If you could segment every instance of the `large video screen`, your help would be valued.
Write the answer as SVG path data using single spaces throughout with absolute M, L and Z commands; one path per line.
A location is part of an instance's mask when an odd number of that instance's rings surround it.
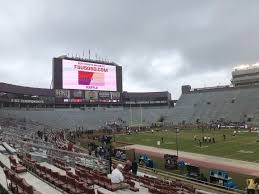
M 87 62 L 68 60 L 63 59 L 63 89 L 68 89 L 91 90 L 113 91 L 117 91 L 116 72 L 116 66 Z

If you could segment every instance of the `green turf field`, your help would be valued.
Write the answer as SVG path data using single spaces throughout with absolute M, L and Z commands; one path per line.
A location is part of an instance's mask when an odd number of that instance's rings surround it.
M 259 162 L 259 143 L 255 141 L 259 139 L 259 135 L 255 133 L 242 132 L 233 137 L 233 129 L 210 130 L 204 129 L 206 130 L 196 129 L 191 130 L 186 128 L 185 130 L 181 130 L 178 134 L 178 147 L 180 151 L 184 151 L 217 156 L 248 161 L 255 162 Z M 139 144 L 158 147 L 176 150 L 176 132 L 171 130 L 166 131 L 161 131 L 153 133 L 149 132 L 127 135 L 116 135 L 116 141 L 121 141 L 135 144 Z M 209 136 L 215 138 L 216 143 L 202 143 L 202 147 L 200 147 L 198 141 L 194 141 L 194 135 L 196 135 L 198 140 L 205 136 Z M 157 146 L 157 141 L 161 141 L 162 136 L 165 142 L 160 145 L 161 146 Z M 223 134 L 227 135 L 226 136 L 226 140 L 223 139 Z

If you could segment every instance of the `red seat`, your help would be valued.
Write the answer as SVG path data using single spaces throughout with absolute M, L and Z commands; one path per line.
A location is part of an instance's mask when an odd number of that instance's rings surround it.
M 56 181 L 54 181 L 54 185 L 55 185 L 60 188 L 64 187 L 62 186 L 66 184 L 67 184 L 66 176 L 65 175 L 61 175 L 59 172 L 57 176 L 58 176 L 58 177 Z
M 70 183 L 69 179 L 70 180 L 68 176 L 64 175 L 65 176 L 61 176 L 61 180 L 66 183 L 62 185 L 61 188 L 63 190 L 67 191 L 68 192 L 70 187 L 69 183 Z
M 45 177 L 44 175 L 45 180 L 50 181 L 52 176 L 52 170 L 48 168 L 46 168 L 46 172 Z
M 86 193 L 89 194 L 95 194 L 95 192 L 94 188 L 86 188 Z
M 15 174 L 13 178 L 13 180 L 15 187 L 16 192 L 14 193 L 19 194 L 23 194 L 23 188 L 22 183 L 23 179 L 17 175 Z
M 49 180 L 50 182 L 54 184 L 55 181 L 58 180 L 58 172 L 53 172 L 52 170 L 51 176 Z
M 41 168 L 40 164 L 36 163 L 35 166 L 35 170 L 34 170 L 37 175 L 38 173 L 38 176 L 41 172 Z
M 79 180 L 80 179 L 78 175 L 72 174 L 74 173 L 70 171 L 66 171 L 67 176 L 68 176 L 77 180 Z
M 87 184 L 90 185 L 94 185 L 94 178 L 92 174 L 88 173 L 86 174 L 87 180 Z
M 30 192 L 34 193 L 33 192 L 33 187 L 27 183 L 25 179 L 22 179 L 22 180 L 19 185 L 20 189 L 21 188 L 23 192 L 24 193 L 28 194 Z
M 13 170 L 17 173 L 22 173 L 27 171 L 27 169 L 22 165 L 17 163 L 16 158 L 15 160 L 14 156 L 9 156 L 10 165 L 12 170 Z
M 103 176 L 101 176 L 101 186 L 102 184 L 104 188 L 106 185 L 106 179 L 109 179 L 107 177 Z
M 130 190 L 136 192 L 140 191 L 138 190 L 140 189 L 135 187 L 135 182 L 132 181 L 128 181 L 128 183 L 130 186 Z
M 67 176 L 67 181 L 68 187 L 67 191 L 72 194 L 76 193 L 76 190 L 75 179 L 71 177 Z
M 81 176 L 81 174 L 80 170 L 76 169 L 75 168 L 75 173 L 77 176 Z
M 39 166 L 40 170 L 39 175 L 40 177 L 44 178 L 46 171 L 46 167 L 44 166 Z
M 81 181 L 75 180 L 74 179 L 75 187 L 75 194 L 85 193 L 88 191 L 86 190 L 87 184 L 86 183 Z
M 97 190 L 97 194 L 105 194 L 105 193 L 99 190 Z
M 76 183 L 76 187 L 80 189 L 82 192 L 83 193 L 87 193 L 88 191 L 89 185 L 85 182 L 75 181 Z
M 6 167 L 5 166 L 4 171 L 7 181 L 7 186 L 10 190 L 14 191 L 15 188 L 13 187 L 15 186 L 14 183 L 14 177 L 15 173 Z M 8 179 L 10 182 L 11 183 L 8 183 Z

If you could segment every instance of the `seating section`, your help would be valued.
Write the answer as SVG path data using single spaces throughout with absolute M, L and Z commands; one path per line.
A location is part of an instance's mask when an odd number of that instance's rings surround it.
M 156 178 L 150 177 L 145 175 L 144 177 L 134 176 L 132 174 L 128 174 L 126 175 L 125 176 L 126 180 L 130 185 L 130 189 L 134 191 L 135 191 L 136 188 L 134 188 L 133 182 L 132 180 L 142 183 L 142 186 L 148 188 L 148 189 L 150 193 L 159 194 L 173 194 L 177 193 L 188 194 L 194 194 L 196 189 L 191 186 L 183 183 L 179 181 L 167 180 L 163 180 Z
M 118 190 L 118 185 L 114 185 L 108 177 L 106 173 L 96 171 L 91 168 L 81 164 L 77 163 L 75 165 L 75 173 L 69 170 L 66 170 L 66 174 L 62 175 L 58 172 L 56 172 L 30 159 L 29 154 L 24 157 L 19 156 L 19 157 L 24 165 L 35 173 L 40 177 L 54 186 L 58 188 L 71 194 L 79 194 L 84 193 L 93 194 L 95 193 L 93 185 L 97 185 L 113 192 Z M 163 180 L 158 178 L 154 178 L 149 176 L 139 177 L 141 176 L 135 176 L 130 173 L 125 175 L 125 182 L 129 184 L 131 191 L 136 192 L 140 191 L 135 184 L 137 182 L 141 183 L 141 186 L 146 187 L 150 193 L 159 194 L 172 194 L 176 193 L 189 194 L 195 194 L 195 189 L 194 187 L 180 181 L 174 180 Z
M 175 124 L 184 122 L 187 123 L 196 123 L 197 119 L 200 122 L 207 123 L 211 121 L 215 121 L 223 119 L 228 120 L 235 122 L 246 121 L 246 122 L 259 123 L 259 92 L 258 87 L 242 87 L 219 89 L 209 89 L 201 91 L 194 91 L 187 93 L 183 93 L 172 110 L 168 112 L 166 120 L 172 120 Z
M 28 171 L 25 169 L 27 168 L 22 165 L 18 163 L 17 162 L 15 158 L 13 157 L 15 156 L 9 156 L 10 165 L 12 170 L 17 173 L 22 173 Z
M 66 162 L 59 159 L 53 158 L 52 161 L 55 166 L 61 169 L 67 171 L 72 169 L 66 165 Z
M 12 191 L 13 193 L 18 194 L 41 194 L 41 193 L 35 190 L 31 185 L 26 182 L 26 180 L 20 177 L 12 170 L 5 167 L 4 169 L 5 177 L 6 175 L 8 189 Z
M 46 156 L 48 162 L 65 171 L 65 175 L 61 174 L 58 172 L 40 164 L 35 160 L 33 160 L 30 154 L 26 154 L 27 149 L 21 149 L 22 146 L 17 143 L 18 150 L 17 155 L 19 161 L 13 156 L 9 157 L 11 169 L 11 173 L 6 171 L 6 176 L 10 183 L 8 187 L 17 193 L 38 193 L 31 186 L 14 173 L 20 173 L 28 171 L 33 172 L 44 181 L 48 182 L 52 186 L 71 194 L 77 194 L 84 193 L 93 194 L 95 193 L 94 186 L 98 185 L 97 188 L 101 187 L 113 192 L 119 189 L 117 185 L 112 183 L 107 174 L 100 171 L 107 171 L 107 161 L 89 158 L 80 156 L 83 154 L 76 154 L 72 152 L 64 152 L 55 148 L 61 148 L 65 144 L 63 132 L 55 132 L 44 130 L 43 139 L 39 141 L 38 139 L 34 140 L 36 134 L 31 133 L 30 138 L 25 139 L 23 142 L 27 141 L 29 146 L 33 142 L 31 149 L 36 159 L 42 152 L 42 156 Z M 138 183 L 147 188 L 150 193 L 168 194 L 177 193 L 188 193 L 192 194 L 195 193 L 195 189 L 191 186 L 175 180 L 163 180 L 146 176 L 142 177 L 134 176 L 131 174 L 125 174 L 125 181 L 130 186 L 129 189 L 134 192 L 139 192 Z M 37 142 L 41 142 L 45 147 L 54 145 L 50 151 L 46 150 L 39 146 L 39 148 L 36 146 Z M 71 171 L 70 164 L 75 164 L 74 172 Z M 15 144 L 13 140 L 13 135 L 12 138 L 8 139 Z M 101 194 L 102 190 L 97 191 Z M 24 134 L 28 132 L 25 129 Z M 8 133 L 6 137 L 10 136 Z M 18 139 L 23 136 L 19 136 Z M 73 151 L 77 151 L 74 148 Z M 39 128 L 39 133 L 41 132 Z
M 141 122 L 141 111 L 142 113 L 142 120 L 143 124 L 150 124 L 157 121 L 160 117 L 162 115 L 166 116 L 168 112 L 172 111 L 173 109 L 166 107 L 150 108 L 146 108 L 142 107 L 142 112 L 139 107 L 135 108 L 118 108 L 111 110 L 105 110 L 102 108 L 98 109 L 97 107 L 95 111 L 84 111 L 77 109 L 58 109 L 52 110 L 40 109 L 36 111 L 30 110 L 24 110 L 20 109 L 18 110 L 14 110 L 0 109 L 0 116 L 4 118 L 5 117 L 24 118 L 29 118 L 30 120 L 37 121 L 40 123 L 43 123 L 54 128 L 73 128 L 75 122 L 80 124 L 88 129 L 96 129 L 110 122 L 119 122 L 119 118 L 123 120 L 128 124 L 132 122 L 133 124 L 137 124 Z M 132 120 L 130 118 L 132 114 Z M 73 122 L 69 122 L 73 119 Z
M 101 172 L 95 171 L 94 170 L 90 168 L 80 164 L 76 164 L 76 168 L 75 171 L 76 175 L 80 177 L 84 180 L 89 184 L 91 185 L 95 184 L 100 186 L 101 187 L 108 189 L 106 190 L 114 191 L 118 190 L 118 187 L 116 185 L 112 184 L 110 179 L 107 176 L 107 174 Z
M 122 119 L 127 125 L 131 123 L 136 124 L 140 123 L 147 124 L 155 123 L 162 115 L 167 122 L 173 122 L 174 124 L 183 123 L 196 123 L 197 121 L 206 123 L 223 119 L 235 122 L 244 121 L 254 123 L 259 123 L 259 93 L 258 86 L 253 87 L 232 87 L 208 89 L 199 90 L 183 93 L 177 102 L 174 108 L 162 107 L 142 108 L 142 112 L 139 108 L 119 108 L 111 110 L 98 109 L 91 111 L 81 111 L 78 109 L 62 109 L 48 110 L 44 109 L 35 111 L 0 109 L 0 116 L 3 118 L 8 117 L 19 118 L 21 119 L 26 118 L 43 123 L 54 128 L 73 128 L 75 123 L 79 123 L 89 129 L 94 129 L 98 128 L 106 123 L 113 122 L 117 122 Z M 62 142 L 59 146 L 63 146 Z M 75 122 L 68 122 L 72 120 Z
M 62 175 L 58 172 L 56 172 L 49 168 L 41 165 L 38 163 L 26 157 L 22 157 L 20 156 L 22 163 L 24 163 L 26 167 L 32 171 L 39 176 L 39 177 L 53 185 L 53 186 L 58 188 L 70 194 L 81 194 L 85 193 L 90 194 L 95 194 L 94 188 L 92 186 L 89 181 L 86 181 L 82 178 L 74 174 L 68 170 L 66 171 L 66 175 Z

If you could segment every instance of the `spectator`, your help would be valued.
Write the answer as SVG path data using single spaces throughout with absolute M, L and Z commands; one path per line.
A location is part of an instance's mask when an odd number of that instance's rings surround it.
M 123 172 L 128 173 L 132 168 L 132 164 L 130 160 L 127 160 L 125 165 L 123 169 Z
M 247 186 L 247 194 L 255 194 L 255 189 L 257 188 L 257 184 L 255 183 L 254 179 L 248 179 L 246 180 Z
M 95 157 L 98 157 L 98 152 L 97 147 L 94 151 L 95 155 Z
M 122 158 L 121 157 L 121 153 L 119 149 L 116 153 L 115 157 L 118 159 Z
M 143 158 L 143 156 L 141 154 L 139 157 L 139 162 L 140 164 Z
M 132 163 L 132 173 L 135 175 L 137 175 L 138 165 L 137 161 L 135 159 Z
M 121 160 L 125 161 L 126 159 L 126 155 L 127 154 L 123 153 L 121 155 Z
M 114 164 L 110 163 L 112 164 L 111 167 L 112 172 L 114 169 L 116 169 L 116 164 L 112 163 Z
M 111 181 L 114 186 L 118 189 L 124 189 L 129 188 L 129 185 L 125 183 L 124 182 L 124 177 L 122 173 L 123 166 L 122 164 L 118 164 L 116 168 L 116 169 L 113 170 L 111 176 Z
M 152 161 L 149 157 L 146 164 L 146 167 L 153 168 L 154 166 L 153 159 Z

